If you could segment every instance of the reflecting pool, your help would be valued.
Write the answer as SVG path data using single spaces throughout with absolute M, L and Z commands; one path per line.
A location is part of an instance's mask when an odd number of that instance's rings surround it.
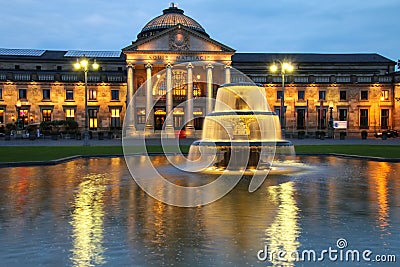
M 400 164 L 343 159 L 332 157 L 298 157 L 300 163 L 310 168 L 305 172 L 270 175 L 260 189 L 253 193 L 248 192 L 249 179 L 243 178 L 236 188 L 222 199 L 206 206 L 195 208 L 180 208 L 166 205 L 153 199 L 141 190 L 130 177 L 123 158 L 97 159 L 83 159 L 55 166 L 7 168 L 1 169 L 0 198 L 0 262 L 2 266 L 166 266 L 374 266 L 374 262 L 345 262 L 339 258 L 331 261 L 326 253 L 323 262 L 313 262 L 312 257 L 299 262 L 294 262 L 288 253 L 315 250 L 317 254 L 330 248 L 338 250 L 338 240 L 347 241 L 347 246 L 341 250 L 371 251 L 370 259 L 377 255 L 394 255 L 400 261 Z M 198 177 L 168 168 L 164 156 L 153 157 L 153 162 L 171 180 L 177 183 L 201 183 L 213 177 L 202 175 Z M 280 258 L 273 257 L 266 261 L 258 260 L 266 246 L 268 251 L 286 251 L 286 255 Z M 382 263 L 378 266 L 397 266 L 395 263 Z

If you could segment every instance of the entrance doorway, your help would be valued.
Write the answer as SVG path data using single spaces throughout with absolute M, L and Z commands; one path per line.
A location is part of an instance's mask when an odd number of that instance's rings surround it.
M 155 112 L 154 113 L 154 129 L 157 130 L 162 130 L 165 121 L 166 115 L 166 113 L 165 108 L 156 108 Z

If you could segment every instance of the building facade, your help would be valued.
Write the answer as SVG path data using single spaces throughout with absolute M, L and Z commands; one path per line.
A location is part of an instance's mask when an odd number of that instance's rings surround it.
M 185 127 L 189 136 L 199 132 L 202 127 L 202 117 L 212 110 L 212 100 L 220 84 L 244 81 L 232 70 L 236 69 L 245 74 L 253 81 L 264 86 L 270 108 L 278 114 L 285 110 L 285 126 L 287 134 L 295 134 L 302 131 L 311 133 L 327 129 L 329 120 L 347 121 L 347 134 L 359 136 L 360 131 L 376 132 L 400 127 L 400 116 L 397 111 L 400 107 L 400 73 L 395 71 L 396 62 L 376 54 L 238 53 L 232 48 L 212 39 L 200 24 L 184 14 L 183 10 L 172 5 L 159 16 L 147 23 L 132 44 L 119 51 L 60 51 L 25 49 L 0 49 L 0 129 L 4 129 L 5 125 L 21 118 L 25 125 L 37 124 L 43 121 L 73 119 L 83 128 L 85 120 L 85 93 L 84 72 L 73 70 L 73 62 L 84 56 L 100 63 L 100 70 L 88 70 L 87 95 L 89 128 L 94 131 L 121 129 L 127 106 L 136 94 L 132 110 L 131 131 L 144 130 L 151 134 L 160 130 L 164 126 L 170 132 Z M 290 61 L 295 69 L 284 77 L 284 86 L 282 90 L 282 75 L 271 72 L 269 68 L 273 62 Z M 180 105 L 183 101 L 202 98 L 194 104 Z

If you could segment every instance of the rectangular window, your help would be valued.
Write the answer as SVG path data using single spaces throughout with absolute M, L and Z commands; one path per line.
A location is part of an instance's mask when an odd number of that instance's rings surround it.
M 66 100 L 69 101 L 73 101 L 74 99 L 74 90 L 72 89 L 67 89 L 66 92 Z
M 52 111 L 51 109 L 42 109 L 42 121 L 51 121 L 51 117 Z
M 5 122 L 4 117 L 4 109 L 0 109 L 0 124 L 4 124 L 4 120 Z
M 98 126 L 98 122 L 97 115 L 98 110 L 96 109 L 88 109 L 89 125 L 89 129 L 92 130 L 96 130 Z
M 389 99 L 389 90 L 382 90 L 381 96 L 381 100 L 384 101 L 390 100 Z
M 347 116 L 348 110 L 346 109 L 342 109 L 342 108 L 338 110 L 339 112 L 339 121 L 347 121 Z
M 368 91 L 361 91 L 361 95 L 360 99 L 363 100 L 368 100 Z
M 305 91 L 298 91 L 298 100 L 304 100 L 305 95 Z
M 388 129 L 389 123 L 389 109 L 382 109 L 381 112 L 381 129 Z
M 118 101 L 119 99 L 119 90 L 113 89 L 111 91 L 111 100 Z
M 19 70 L 20 69 L 20 65 L 15 65 L 15 70 Z
M 121 126 L 120 119 L 120 109 L 118 108 L 112 108 L 111 111 L 111 127 L 113 128 L 117 128 Z
M 66 120 L 75 120 L 75 109 L 73 108 L 66 108 L 65 111 L 65 116 Z
M 41 66 L 39 65 L 37 65 L 36 68 L 36 70 L 41 70 Z
M 300 108 L 302 109 L 297 109 L 297 129 L 300 130 L 301 130 L 305 129 L 305 123 L 306 113 L 306 109 Z
M 283 96 L 283 92 L 281 91 L 277 91 L 277 100 L 282 99 Z
M 22 128 L 25 125 L 29 124 L 28 123 L 29 110 L 25 109 L 20 109 L 19 114 L 20 121 L 22 122 Z
M 318 106 L 317 110 L 318 116 L 318 129 L 325 129 L 326 127 L 327 120 L 326 119 L 327 110 L 326 108 L 322 108 L 322 110 Z
M 319 91 L 319 100 L 327 100 L 325 99 L 326 97 L 326 91 Z
M 1 87 L 0 89 L 0 100 L 4 99 L 3 98 L 3 93 L 2 95 L 3 91 Z
M 341 92 L 340 90 L 340 100 L 342 101 L 346 101 L 347 99 L 347 92 L 342 90 Z
M 363 129 L 368 129 L 369 125 L 368 110 L 369 109 L 360 109 L 360 128 Z
M 27 89 L 19 89 L 19 94 L 18 98 L 21 100 L 26 100 L 27 98 Z
M 89 101 L 96 101 L 97 99 L 97 89 L 92 89 L 94 88 L 90 89 L 89 90 L 89 95 L 88 97 Z
M 146 115 L 145 108 L 139 108 L 135 111 L 137 111 L 137 123 L 140 124 L 145 124 L 146 122 Z
M 60 71 L 62 70 L 62 66 L 57 66 L 57 70 Z
M 43 89 L 43 100 L 50 100 L 50 89 Z

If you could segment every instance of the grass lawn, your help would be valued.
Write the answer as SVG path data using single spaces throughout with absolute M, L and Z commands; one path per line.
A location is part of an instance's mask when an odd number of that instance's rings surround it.
M 122 147 L 120 146 L 92 146 L 88 147 L 72 146 L 65 146 L 57 147 L 53 146 L 43 147 L 33 146 L 31 147 L 9 146 L 7 147 L 0 147 L 0 162 L 42 161 L 62 158 L 76 155 L 123 154 Z M 355 155 L 394 158 L 400 158 L 400 146 L 396 146 L 376 145 L 372 146 L 364 145 L 299 145 L 295 147 L 297 154 L 306 153 L 335 153 Z M 158 146 L 148 146 L 148 152 L 163 152 L 162 147 Z M 190 146 L 181 146 L 182 152 L 188 152 Z M 138 150 L 136 152 L 144 152 Z

